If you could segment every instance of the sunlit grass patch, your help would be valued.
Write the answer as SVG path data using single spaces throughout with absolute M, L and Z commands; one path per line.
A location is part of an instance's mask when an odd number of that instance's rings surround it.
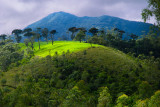
M 52 55 L 51 56 L 55 55 L 55 52 L 59 53 L 57 54 L 60 55 L 64 52 L 66 53 L 67 51 L 71 52 L 75 52 L 86 49 L 87 48 L 91 47 L 91 46 L 89 43 L 81 43 L 78 41 L 55 41 L 53 45 L 52 44 L 51 42 L 48 42 L 48 45 L 47 42 L 41 42 L 40 45 L 40 50 L 39 47 L 38 42 L 35 42 L 34 45 L 34 51 L 36 56 L 39 56 L 44 57 L 48 55 Z M 21 44 L 23 50 L 24 49 L 26 48 L 25 44 L 21 43 L 20 46 Z M 93 46 L 98 47 L 98 46 L 102 47 L 101 45 L 93 44 L 92 46 Z

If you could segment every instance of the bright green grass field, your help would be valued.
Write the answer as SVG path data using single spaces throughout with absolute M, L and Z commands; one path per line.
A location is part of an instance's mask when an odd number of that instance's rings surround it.
M 78 41 L 55 41 L 53 44 L 53 46 L 51 42 L 48 42 L 48 45 L 47 42 L 42 42 L 40 43 L 41 49 L 39 49 L 39 47 L 38 42 L 35 42 L 34 45 L 35 50 L 34 51 L 36 56 L 39 56 L 44 57 L 48 55 L 49 55 L 53 56 L 57 50 L 58 54 L 59 55 L 60 55 L 64 52 L 66 53 L 69 49 L 69 52 L 76 52 L 82 50 L 84 50 L 92 46 L 88 43 L 81 43 Z M 24 43 L 19 44 L 22 46 L 22 49 L 26 49 L 26 47 Z M 101 45 L 93 44 L 91 45 L 97 47 L 102 47 Z

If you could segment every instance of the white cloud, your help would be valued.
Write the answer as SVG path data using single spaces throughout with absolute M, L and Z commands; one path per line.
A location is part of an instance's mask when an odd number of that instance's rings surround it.
M 146 0 L 0 0 L 0 33 L 10 33 L 13 29 L 17 29 L 18 28 L 22 29 L 28 25 L 46 16 L 51 13 L 59 11 L 63 11 L 80 16 L 94 16 L 109 15 L 126 19 L 130 20 L 141 21 L 142 21 L 141 16 L 141 10 L 147 6 L 147 4 Z

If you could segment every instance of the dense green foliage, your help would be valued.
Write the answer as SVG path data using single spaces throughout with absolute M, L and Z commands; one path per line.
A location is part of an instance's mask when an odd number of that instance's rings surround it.
M 114 29 L 105 31 L 105 30 L 100 31 L 99 34 L 95 35 L 88 40 L 89 43 L 94 43 L 107 46 L 113 47 L 118 49 L 126 53 L 131 53 L 135 56 L 138 57 L 138 56 L 142 57 L 149 56 L 160 57 L 160 51 L 159 53 L 160 47 L 160 37 L 154 31 L 154 29 L 150 31 L 151 32 L 144 36 L 146 37 L 140 38 L 138 40 L 138 36 L 134 34 L 131 34 L 126 38 L 123 37 L 125 32 L 116 28 Z
M 73 41 L 54 41 L 57 31 L 53 29 L 51 31 L 46 28 L 36 28 L 36 31 L 32 31 L 31 27 L 23 30 L 17 29 L 13 30 L 12 33 L 15 38 L 13 39 L 4 34 L 0 35 L 0 107 L 74 107 L 159 107 L 160 105 L 160 40 L 158 27 L 153 26 L 149 33 L 140 38 L 134 34 L 128 34 L 124 36 L 126 32 L 118 28 L 113 28 L 112 30 L 100 29 L 93 27 L 88 30 L 93 36 L 86 35 L 87 30 L 83 27 L 78 28 L 74 27 L 70 27 L 67 31 L 72 33 L 70 36 Z M 159 16 L 158 11 L 159 13 L 159 5 L 157 0 L 149 0 L 149 5 L 152 6 L 152 10 L 145 10 L 151 13 L 143 13 L 144 17 L 148 19 L 148 15 L 154 14 Z M 21 39 L 25 42 L 20 44 Z M 64 36 L 63 40 L 67 40 Z M 42 40 L 46 40 L 46 42 L 42 42 Z M 24 35 L 25 39 L 22 38 Z
M 154 62 L 153 64 L 152 60 L 141 60 L 137 58 L 132 57 L 112 48 L 102 47 L 94 47 L 86 50 L 74 53 L 67 52 L 60 55 L 48 56 L 41 58 L 35 57 L 28 62 L 28 61 L 16 68 L 12 68 L 7 72 L 1 72 L 1 77 L 0 100 L 2 107 L 5 106 L 9 107 L 12 106 L 51 106 L 97 106 L 101 107 L 108 106 L 126 106 L 141 105 L 142 101 L 148 99 L 145 103 L 153 105 L 157 103 L 158 105 L 159 101 L 158 92 L 153 95 L 156 90 L 160 89 L 159 85 L 160 79 L 159 77 L 160 71 L 158 67 L 160 62 L 153 60 Z

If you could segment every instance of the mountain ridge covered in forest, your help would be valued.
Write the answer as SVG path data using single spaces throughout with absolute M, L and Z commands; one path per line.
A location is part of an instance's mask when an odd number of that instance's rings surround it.
M 125 20 L 117 17 L 113 17 L 111 16 L 105 15 L 98 17 L 87 17 L 89 16 L 79 17 L 69 13 L 63 12 L 55 12 L 45 17 L 40 20 L 33 23 L 27 26 L 26 28 L 31 28 L 34 30 L 39 27 L 42 28 L 47 28 L 50 30 L 51 30 L 55 29 L 58 33 L 57 32 L 58 37 L 61 36 L 67 36 L 68 34 L 66 33 L 70 27 L 78 27 L 76 28 L 82 27 L 86 28 L 88 31 L 91 27 L 95 27 L 99 29 L 105 28 L 103 29 L 111 29 L 115 27 L 125 31 L 127 34 L 131 34 L 131 33 L 135 34 L 139 36 L 149 32 L 149 29 L 152 24 L 140 22 L 132 21 Z

